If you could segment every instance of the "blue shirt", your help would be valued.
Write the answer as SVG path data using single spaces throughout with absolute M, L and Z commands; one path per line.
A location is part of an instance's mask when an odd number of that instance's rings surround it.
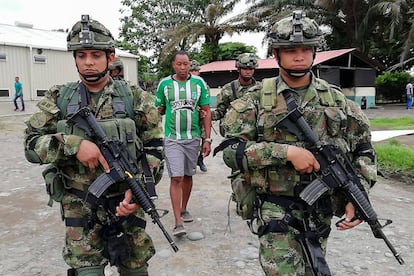
M 22 84 L 19 82 L 15 82 L 14 87 L 15 85 L 15 96 L 18 96 L 23 94 L 22 88 Z

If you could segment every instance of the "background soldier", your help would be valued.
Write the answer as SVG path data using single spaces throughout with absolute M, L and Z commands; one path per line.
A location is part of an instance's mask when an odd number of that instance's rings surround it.
M 104 275 L 104 268 L 108 262 L 117 266 L 120 275 L 147 275 L 147 261 L 156 253 L 152 241 L 145 231 L 145 219 L 143 210 L 135 203 L 131 203 L 132 195 L 126 183 L 115 183 L 98 199 L 87 192 L 88 188 L 99 175 L 110 171 L 107 161 L 94 141 L 75 125 L 67 123 L 67 119 L 82 106 L 89 105 L 102 128 L 108 137 L 118 139 L 127 144 L 136 163 L 137 156 L 143 147 L 156 141 L 161 144 L 162 135 L 161 120 L 155 107 L 148 105 L 140 90 L 132 90 L 125 81 L 113 81 L 108 72 L 108 65 L 114 60 L 114 40 L 110 31 L 97 21 L 90 19 L 88 15 L 82 15 L 82 19 L 73 26 L 67 37 L 68 50 L 72 51 L 77 69 L 79 73 L 80 81 L 52 87 L 38 104 L 39 111 L 30 117 L 25 133 L 25 157 L 31 163 L 50 164 L 43 173 L 51 200 L 60 202 L 66 227 L 66 237 L 63 255 L 65 262 L 70 266 L 69 275 Z
M 302 11 L 295 11 L 292 17 L 282 19 L 273 26 L 269 35 L 272 52 L 278 62 L 280 70 L 278 77 L 262 80 L 263 89 L 259 92 L 251 93 L 233 102 L 222 123 L 225 137 L 232 137 L 222 143 L 224 161 L 232 170 L 237 180 L 232 183 L 233 190 L 237 193 L 244 190 L 251 193 L 253 187 L 258 202 L 245 203 L 240 209 L 248 214 L 247 209 L 257 207 L 246 218 L 257 217 L 260 246 L 260 262 L 266 275 L 310 275 L 311 271 L 299 240 L 306 238 L 316 245 L 314 249 L 320 253 L 317 259 L 322 263 L 333 214 L 340 216 L 345 215 L 345 219 L 337 226 L 339 230 L 349 229 L 362 222 L 355 215 L 354 208 L 340 192 L 327 193 L 311 207 L 298 196 L 300 192 L 315 179 L 314 173 L 320 169 L 320 165 L 313 154 L 305 148 L 306 144 L 277 123 L 286 116 L 291 108 L 292 99 L 304 112 L 302 116 L 322 143 L 337 145 L 350 159 L 363 185 L 360 189 L 369 189 L 376 181 L 376 159 L 374 150 L 371 144 L 371 135 L 367 118 L 356 103 L 347 99 L 337 87 L 330 85 L 324 80 L 316 78 L 311 69 L 322 33 L 316 23 L 308 18 L 302 18 Z M 284 94 L 291 95 L 288 106 Z M 327 273 L 317 275 L 331 275 Z
M 124 72 L 123 70 L 124 68 L 122 60 L 118 57 L 115 57 L 114 61 L 109 65 L 110 76 L 115 80 L 123 80 L 124 78 Z
M 212 120 L 219 120 L 223 118 L 229 108 L 232 101 L 241 97 L 249 91 L 253 91 L 260 88 L 260 83 L 255 80 L 253 76 L 256 68 L 258 67 L 257 58 L 253 54 L 249 53 L 243 53 L 238 56 L 235 65 L 238 71 L 239 75 L 238 79 L 232 81 L 232 82 L 225 84 L 220 92 L 217 96 L 217 105 L 216 109 L 212 111 Z M 223 135 L 222 131 L 219 132 Z
M 202 152 L 202 145 L 204 142 L 205 136 L 205 132 L 203 127 L 202 126 L 202 121 L 200 118 L 200 124 L 202 132 L 201 137 L 202 138 L 199 156 L 198 157 L 197 164 L 202 172 L 207 172 L 208 169 L 204 163 L 203 159 L 204 159 Z M 191 62 L 189 71 L 191 75 L 198 76 L 200 75 L 200 64 L 198 61 L 194 60 L 191 61 Z

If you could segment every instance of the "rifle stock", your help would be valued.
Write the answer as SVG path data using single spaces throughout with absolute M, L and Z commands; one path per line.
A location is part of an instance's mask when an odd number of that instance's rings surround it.
M 368 196 L 363 189 L 361 182 L 353 167 L 351 162 L 344 152 L 338 146 L 332 145 L 324 145 L 317 137 L 303 117 L 303 111 L 297 107 L 288 113 L 277 125 L 297 136 L 299 140 L 307 142 L 310 150 L 318 161 L 320 165 L 320 171 L 314 173 L 317 179 L 307 186 L 299 195 L 302 199 L 310 205 L 312 205 L 324 194 L 329 190 L 334 189 L 341 189 L 349 200 L 353 205 L 359 217 L 368 223 L 375 238 L 383 239 L 387 246 L 393 254 L 397 261 L 402 265 L 405 262 L 384 234 L 382 230 L 387 224 L 381 225 L 373 208 L 368 199 Z
M 125 144 L 120 141 L 108 139 L 102 128 L 97 122 L 89 107 L 85 106 L 80 109 L 68 119 L 68 123 L 73 123 L 80 128 L 84 130 L 89 137 L 95 138 L 102 154 L 108 163 L 110 168 L 110 172 L 99 176 L 90 186 L 88 191 L 97 197 L 99 197 L 113 184 L 121 182 L 127 182 L 131 190 L 135 200 L 147 214 L 151 216 L 153 223 L 156 223 L 175 252 L 177 252 L 178 248 L 160 221 L 160 217 L 153 202 L 141 183 L 136 179 L 135 175 L 138 171 L 136 164 L 132 165 L 129 151 Z

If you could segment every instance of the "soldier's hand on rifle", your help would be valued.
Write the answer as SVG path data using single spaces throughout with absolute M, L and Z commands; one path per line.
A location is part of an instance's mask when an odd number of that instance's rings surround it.
M 355 215 L 355 209 L 353 205 L 350 202 L 346 205 L 345 210 L 345 219 L 342 220 L 336 224 L 338 230 L 346 230 L 352 228 L 356 226 L 362 222 L 362 220 L 356 218 Z
M 133 197 L 132 193 L 130 189 L 129 189 L 125 192 L 125 196 L 123 201 L 118 204 L 120 205 L 116 207 L 116 216 L 127 216 L 131 214 L 136 211 L 139 207 L 139 205 L 135 203 L 130 203 Z
M 287 160 L 291 162 L 294 166 L 295 170 L 301 173 L 311 173 L 314 171 L 319 171 L 320 167 L 319 163 L 311 152 L 306 149 L 300 147 L 292 146 L 288 146 L 287 153 Z
M 79 146 L 79 148 L 76 156 L 79 161 L 85 166 L 91 169 L 98 167 L 99 165 L 100 164 L 106 173 L 110 173 L 110 169 L 108 164 L 97 145 L 94 143 L 90 141 L 86 140 L 82 140 Z

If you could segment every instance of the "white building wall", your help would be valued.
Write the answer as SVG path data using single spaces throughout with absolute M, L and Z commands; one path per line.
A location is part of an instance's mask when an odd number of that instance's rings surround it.
M 14 97 L 14 82 L 15 76 L 19 76 L 23 86 L 24 100 L 38 100 L 43 96 L 38 96 L 38 90 L 46 90 L 57 84 L 63 84 L 72 81 L 77 81 L 79 78 L 74 61 L 72 52 L 59 50 L 43 49 L 40 55 L 37 48 L 2 45 L 0 45 L 0 53 L 7 53 L 7 59 L 4 63 L 0 61 L 0 90 L 9 90 L 9 96 L 0 97 L 0 101 L 11 101 Z M 138 84 L 137 67 L 137 61 L 135 57 L 121 57 L 124 67 L 125 79 L 134 84 Z M 34 63 L 34 55 L 39 55 L 46 57 L 46 63 Z
M 0 100 L 11 101 L 14 97 L 15 91 L 14 89 L 15 77 L 19 76 L 21 81 L 23 85 L 23 93 L 29 94 L 30 89 L 30 85 L 27 81 L 30 75 L 30 69 L 27 65 L 28 63 L 29 57 L 28 53 L 25 48 L 21 47 L 16 47 L 4 45 L 0 45 L 0 53 L 6 53 L 7 55 L 6 61 L 0 61 L 0 89 L 5 89 L 9 90 L 9 95 L 4 97 L 0 97 Z

